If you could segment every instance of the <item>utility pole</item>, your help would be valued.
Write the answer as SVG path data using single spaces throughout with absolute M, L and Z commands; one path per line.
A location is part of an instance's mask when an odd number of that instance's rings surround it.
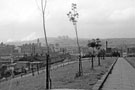
M 81 52 L 79 42 L 77 30 L 77 19 L 79 15 L 79 13 L 78 15 L 76 8 L 77 10 L 77 4 L 72 3 L 72 5 L 71 12 L 70 10 L 68 14 L 67 14 L 69 18 L 69 20 L 73 23 L 75 30 L 77 43 L 79 55 L 79 70 L 78 74 L 77 72 L 78 76 L 82 76 L 83 72 L 82 67 L 81 54 Z

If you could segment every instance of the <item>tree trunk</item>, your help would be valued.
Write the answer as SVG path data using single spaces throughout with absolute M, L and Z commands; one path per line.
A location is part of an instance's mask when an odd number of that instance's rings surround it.
M 50 88 L 50 84 L 49 86 L 50 82 L 50 77 L 49 64 L 49 55 L 47 53 L 46 58 L 46 89 L 49 89 Z
M 94 66 L 94 61 L 93 63 L 94 57 L 94 47 L 93 49 L 93 53 L 91 63 L 92 64 L 91 67 L 93 70 Z
M 92 70 L 94 66 L 93 64 L 93 60 L 94 56 L 92 54 L 91 66 Z
M 78 37 L 77 28 L 77 24 L 75 22 L 74 25 L 76 36 L 77 43 L 79 55 L 79 76 L 82 76 L 83 72 L 82 66 L 81 53 L 79 42 Z
M 98 66 L 102 65 L 101 64 L 100 60 L 100 56 L 98 54 Z
M 39 66 L 37 62 L 37 72 L 39 76 Z

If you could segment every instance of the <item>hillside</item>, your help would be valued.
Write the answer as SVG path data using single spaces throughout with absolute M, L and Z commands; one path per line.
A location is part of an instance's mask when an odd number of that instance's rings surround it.
M 103 47 L 104 45 L 105 47 L 105 42 L 108 41 L 108 47 L 117 47 L 121 48 L 122 47 L 126 47 L 135 46 L 135 38 L 111 38 L 107 39 L 101 39 Z M 74 38 L 61 38 L 49 37 L 48 40 L 49 45 L 50 44 L 54 44 L 58 43 L 61 47 L 74 46 L 76 46 L 76 39 Z M 15 42 L 5 43 L 7 44 L 18 45 L 16 46 L 21 45 L 27 43 L 35 43 L 38 41 L 36 40 L 33 40 L 29 41 L 21 41 Z M 81 38 L 79 39 L 80 45 L 81 46 L 86 46 L 88 42 L 88 40 L 92 40 L 90 39 L 85 39 Z M 42 45 L 46 45 L 45 44 L 44 38 L 39 38 L 39 39 L 42 44 Z

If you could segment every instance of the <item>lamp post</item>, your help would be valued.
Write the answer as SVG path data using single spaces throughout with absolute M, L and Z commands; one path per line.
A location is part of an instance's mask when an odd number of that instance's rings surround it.
M 72 3 L 72 7 L 70 12 L 69 10 L 69 13 L 66 15 L 68 16 L 70 21 L 73 23 L 75 30 L 77 42 L 78 49 L 79 55 L 79 72 L 77 73 L 79 77 L 80 76 L 81 76 L 83 71 L 82 68 L 81 54 L 81 52 L 78 38 L 77 27 L 77 19 L 79 15 L 79 13 L 78 15 L 76 8 L 77 10 L 77 4 Z

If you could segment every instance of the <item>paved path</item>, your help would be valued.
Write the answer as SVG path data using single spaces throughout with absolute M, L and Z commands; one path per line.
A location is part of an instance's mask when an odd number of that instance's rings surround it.
M 102 89 L 103 90 L 135 90 L 135 70 L 125 59 L 121 58 L 120 57 L 116 63 L 116 65 L 115 65 L 113 70 L 112 73 L 113 74 L 110 74 Z

